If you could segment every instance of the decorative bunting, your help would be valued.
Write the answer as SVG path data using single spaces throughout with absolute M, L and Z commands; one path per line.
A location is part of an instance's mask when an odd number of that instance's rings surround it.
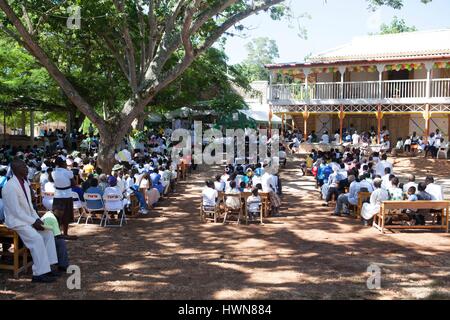
M 385 67 L 385 71 L 397 71 L 406 70 L 411 71 L 416 70 L 420 70 L 423 68 L 423 64 L 421 63 L 408 63 L 406 64 L 402 64 L 388 65 Z
M 450 69 L 450 62 L 438 62 L 434 64 L 434 68 L 437 69 Z

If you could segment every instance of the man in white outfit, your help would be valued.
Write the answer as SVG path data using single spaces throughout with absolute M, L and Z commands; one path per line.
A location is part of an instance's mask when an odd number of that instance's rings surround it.
M 58 262 L 54 236 L 51 230 L 47 230 L 43 227 L 43 223 L 40 219 L 33 207 L 31 195 L 30 186 L 26 178 L 28 173 L 28 169 L 25 163 L 21 160 L 14 160 L 11 164 L 13 176 L 6 184 L 2 191 L 5 219 L 5 223 L 8 228 L 17 232 L 25 245 L 30 250 L 33 260 L 33 276 L 32 281 L 48 283 L 57 280 L 54 278 L 60 274 L 51 270 L 51 265 L 59 263 Z

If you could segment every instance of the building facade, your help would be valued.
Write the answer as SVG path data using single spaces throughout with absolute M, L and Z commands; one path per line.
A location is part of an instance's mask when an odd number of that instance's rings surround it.
M 429 133 L 439 129 L 448 141 L 450 126 L 450 29 L 404 33 L 391 35 L 381 35 L 356 38 L 349 44 L 312 56 L 305 63 L 291 63 L 268 65 L 267 67 L 271 72 L 268 101 L 273 114 L 280 116 L 286 123 L 306 134 L 314 130 L 320 135 L 325 131 L 332 133 L 339 131 L 342 139 L 344 129 L 352 127 L 360 132 L 368 131 L 373 127 L 379 133 L 382 127 L 386 126 L 390 132 L 391 142 L 417 132 L 418 136 L 428 137 Z

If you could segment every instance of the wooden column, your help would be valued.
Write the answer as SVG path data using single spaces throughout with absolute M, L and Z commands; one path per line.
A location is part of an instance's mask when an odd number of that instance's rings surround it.
M 431 114 L 429 110 L 429 104 L 426 104 L 426 109 L 423 113 L 423 117 L 425 121 L 425 136 L 424 138 L 425 142 L 428 142 L 429 137 L 430 133 L 430 126 Z
M 307 109 L 307 106 L 305 106 L 305 111 L 303 112 L 304 126 L 303 131 L 304 129 L 304 138 L 306 142 L 308 135 L 307 122 L 309 118 L 310 114 Z
M 381 110 L 381 105 L 378 105 L 377 109 L 378 109 L 376 114 L 377 120 L 377 143 L 380 144 L 381 144 L 381 130 L 382 124 L 383 114 Z
M 338 143 L 343 143 L 343 128 L 345 116 L 344 109 L 343 105 L 340 106 L 340 111 L 338 115 L 340 122 L 340 142 Z

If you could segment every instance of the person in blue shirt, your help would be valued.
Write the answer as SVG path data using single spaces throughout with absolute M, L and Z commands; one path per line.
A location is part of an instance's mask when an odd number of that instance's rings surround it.
M 157 189 L 161 196 L 162 194 L 163 196 L 164 188 L 164 187 L 161 182 L 161 176 L 158 169 L 154 169 L 153 173 L 150 174 L 150 177 L 153 187 Z
M 103 191 L 98 185 L 98 180 L 95 178 L 93 178 L 90 183 L 90 187 L 86 190 L 86 194 L 98 194 L 103 197 Z M 104 206 L 103 205 L 101 200 L 89 200 L 85 199 L 89 209 L 100 209 Z

